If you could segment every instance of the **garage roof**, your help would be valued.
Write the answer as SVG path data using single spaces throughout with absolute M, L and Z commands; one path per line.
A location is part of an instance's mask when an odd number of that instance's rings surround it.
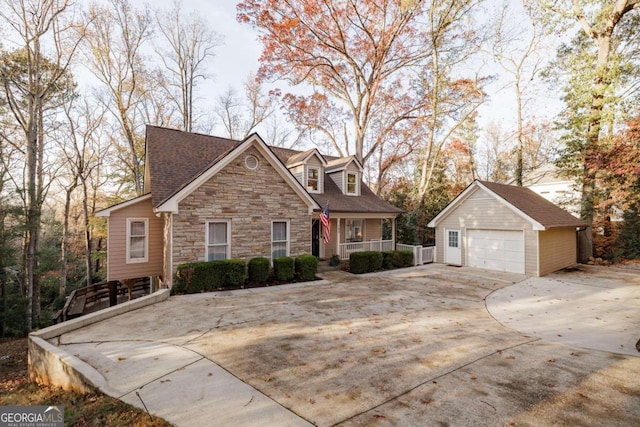
M 587 223 L 581 220 L 527 188 L 484 181 L 475 180 L 435 217 L 427 226 L 436 227 L 439 221 L 449 215 L 455 208 L 472 194 L 479 189 L 483 189 L 501 202 L 532 223 L 535 229 L 542 230 L 563 227 L 584 227 Z

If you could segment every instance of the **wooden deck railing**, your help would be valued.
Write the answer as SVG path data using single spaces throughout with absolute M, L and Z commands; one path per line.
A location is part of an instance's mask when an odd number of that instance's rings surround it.
M 56 321 L 65 321 L 92 312 L 100 310 L 151 292 L 151 287 L 149 277 L 130 281 L 126 285 L 120 282 L 113 281 L 109 282 L 100 282 L 74 290 L 67 299 L 63 308 L 56 317 Z

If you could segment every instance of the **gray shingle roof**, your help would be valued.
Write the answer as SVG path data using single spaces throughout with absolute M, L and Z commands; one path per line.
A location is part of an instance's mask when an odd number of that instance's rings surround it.
M 211 167 L 241 143 L 235 140 L 153 126 L 147 126 L 146 134 L 147 166 L 150 174 L 151 188 L 144 189 L 152 193 L 152 205 L 156 208 Z M 329 201 L 330 212 L 371 213 L 384 213 L 397 214 L 403 211 L 379 198 L 362 182 L 361 196 L 345 196 L 329 176 L 325 173 L 325 194 L 310 194 L 321 207 Z M 300 151 L 276 147 L 268 147 L 284 165 L 298 158 L 304 158 L 311 150 Z M 338 159 L 330 156 L 323 156 L 327 161 Z
M 484 181 L 478 181 L 484 186 L 539 223 L 546 228 L 569 227 L 577 227 L 586 226 L 586 223 L 534 192 L 528 188 Z

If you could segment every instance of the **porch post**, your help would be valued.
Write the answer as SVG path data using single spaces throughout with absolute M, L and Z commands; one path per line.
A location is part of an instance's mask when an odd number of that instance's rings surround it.
M 339 257 L 341 255 L 340 252 L 340 236 L 341 238 L 340 231 L 340 227 L 341 223 L 340 218 L 339 216 L 336 220 L 336 227 L 337 225 L 336 232 L 336 253 Z
M 392 237 L 393 244 L 393 248 L 395 249 L 398 242 L 396 240 L 396 219 L 394 216 L 392 219 L 391 217 L 392 234 L 391 239 Z

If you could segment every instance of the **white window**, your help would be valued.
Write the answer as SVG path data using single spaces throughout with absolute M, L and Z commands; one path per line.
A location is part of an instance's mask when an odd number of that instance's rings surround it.
M 222 260 L 230 258 L 230 247 L 231 225 L 230 221 L 212 221 L 207 223 L 206 234 L 206 261 L 218 260 Z
M 347 175 L 347 184 L 346 186 L 347 194 L 354 195 L 358 194 L 357 193 L 357 174 L 348 172 Z
M 315 167 L 309 167 L 307 171 L 307 190 L 310 192 L 316 193 L 320 191 L 320 169 Z
M 148 261 L 148 219 L 127 219 L 126 260 L 127 263 L 139 263 Z
M 289 221 L 272 221 L 272 235 L 271 254 L 273 260 L 278 257 L 287 256 L 289 255 Z
M 363 242 L 363 219 L 347 219 L 345 229 L 345 236 L 346 242 Z

